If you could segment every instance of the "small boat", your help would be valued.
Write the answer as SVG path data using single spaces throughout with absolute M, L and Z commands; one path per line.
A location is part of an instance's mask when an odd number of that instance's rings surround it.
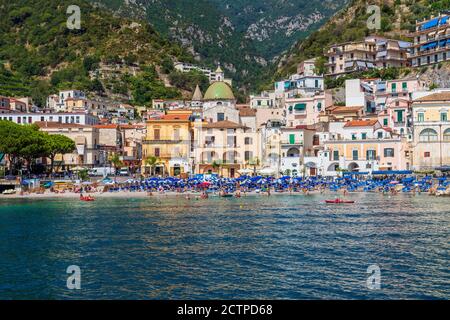
M 340 199 L 336 199 L 334 200 L 326 200 L 325 202 L 328 204 L 353 204 L 356 202 L 354 201 Z
M 1 194 L 6 195 L 12 195 L 16 194 L 16 190 L 12 189 L 8 189 L 10 190 L 6 190 Z
M 79 200 L 87 202 L 92 202 L 96 200 L 92 197 L 90 196 L 84 197 L 84 196 L 79 198 L 81 199 Z

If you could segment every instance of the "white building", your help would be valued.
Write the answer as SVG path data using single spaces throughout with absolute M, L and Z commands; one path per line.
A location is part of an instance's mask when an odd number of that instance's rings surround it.
M 250 107 L 253 108 L 277 108 L 280 106 L 281 102 L 274 91 L 264 91 L 259 95 L 250 95 Z
M 92 125 L 95 125 L 99 123 L 99 118 L 93 115 L 84 113 L 26 113 L 6 112 L 4 113 L 0 111 L 0 119 L 3 120 L 11 121 L 18 124 L 33 124 L 37 122 L 53 122 L 67 124 Z

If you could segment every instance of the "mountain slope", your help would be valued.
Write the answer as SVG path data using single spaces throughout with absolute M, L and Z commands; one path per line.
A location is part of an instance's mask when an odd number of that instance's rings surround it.
M 240 85 L 249 86 L 262 77 L 268 65 L 300 38 L 307 36 L 311 31 L 316 29 L 349 0 L 262 0 L 258 1 L 250 0 L 201 0 L 193 1 L 177 0 L 90 0 L 112 9 L 119 14 L 129 16 L 136 16 L 147 19 L 157 30 L 189 48 L 201 63 L 212 67 L 220 61 L 227 71 Z
M 353 0 L 348 7 L 340 11 L 321 28 L 305 39 L 300 41 L 292 48 L 288 54 L 280 58 L 274 78 L 279 78 L 289 74 L 295 72 L 297 64 L 305 59 L 322 56 L 325 49 L 332 44 L 349 41 L 361 40 L 366 36 L 371 34 L 384 35 L 391 38 L 409 40 L 406 36 L 409 32 L 414 31 L 416 20 L 421 20 L 441 11 L 450 9 L 450 0 L 374 0 L 370 1 L 358 0 Z M 367 28 L 367 21 L 370 15 L 366 13 L 367 4 L 374 4 L 380 6 L 381 10 L 381 30 L 377 31 L 372 31 Z
M 0 21 L 0 94 L 13 96 L 32 95 L 40 105 L 44 103 L 46 95 L 63 88 L 75 88 L 84 90 L 93 95 L 118 98 L 123 101 L 129 101 L 142 104 L 149 104 L 152 98 L 171 98 L 180 96 L 181 92 L 174 88 L 167 88 L 162 81 L 161 70 L 175 60 L 192 60 L 192 56 L 180 47 L 163 38 L 146 22 L 137 23 L 127 19 L 115 17 L 109 13 L 95 8 L 85 0 L 63 0 L 59 1 L 47 0 L 0 0 L 0 10 L 5 13 Z M 78 5 L 81 10 L 81 30 L 68 30 L 66 23 L 69 16 L 66 12 L 68 5 Z

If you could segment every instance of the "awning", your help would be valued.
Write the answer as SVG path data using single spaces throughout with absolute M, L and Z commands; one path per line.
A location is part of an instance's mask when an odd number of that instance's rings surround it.
M 357 66 L 362 67 L 366 67 L 366 63 L 362 61 L 357 61 L 356 64 L 357 62 Z
M 411 47 L 411 43 L 410 42 L 400 41 L 398 43 L 400 48 L 409 48 Z
M 386 57 L 387 55 L 387 51 L 380 51 L 382 52 L 378 52 L 376 56 L 377 58 Z
M 448 21 L 450 17 L 450 16 L 445 16 L 447 17 L 444 17 L 441 19 L 439 24 L 442 25 L 446 24 Z
M 345 62 L 345 68 L 350 68 L 354 66 L 354 63 L 352 62 Z
M 372 175 L 406 175 L 413 174 L 413 171 L 376 171 L 372 172 Z
M 386 83 L 384 82 L 380 82 L 378 83 L 377 84 L 377 91 L 385 91 L 386 89 Z
M 299 103 L 298 105 L 297 103 L 294 107 L 295 110 L 298 111 L 302 111 L 306 110 L 306 104 L 304 103 Z
M 425 30 L 436 27 L 437 25 L 438 27 L 439 21 L 441 19 L 437 18 L 429 21 L 423 25 L 422 24 L 421 30 Z
M 365 90 L 369 92 L 373 92 L 373 91 L 372 87 L 364 83 L 361 84 L 361 85 Z

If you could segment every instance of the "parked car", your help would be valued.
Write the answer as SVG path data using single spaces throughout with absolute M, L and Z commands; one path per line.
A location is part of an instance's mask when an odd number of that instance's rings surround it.
M 114 168 L 106 167 L 101 167 L 97 168 L 93 168 L 93 169 L 89 171 L 89 175 L 92 176 L 101 176 L 105 177 L 109 175 L 114 175 Z
M 122 176 L 129 176 L 130 174 L 129 169 L 125 167 L 123 169 L 122 167 L 119 171 L 119 175 Z

